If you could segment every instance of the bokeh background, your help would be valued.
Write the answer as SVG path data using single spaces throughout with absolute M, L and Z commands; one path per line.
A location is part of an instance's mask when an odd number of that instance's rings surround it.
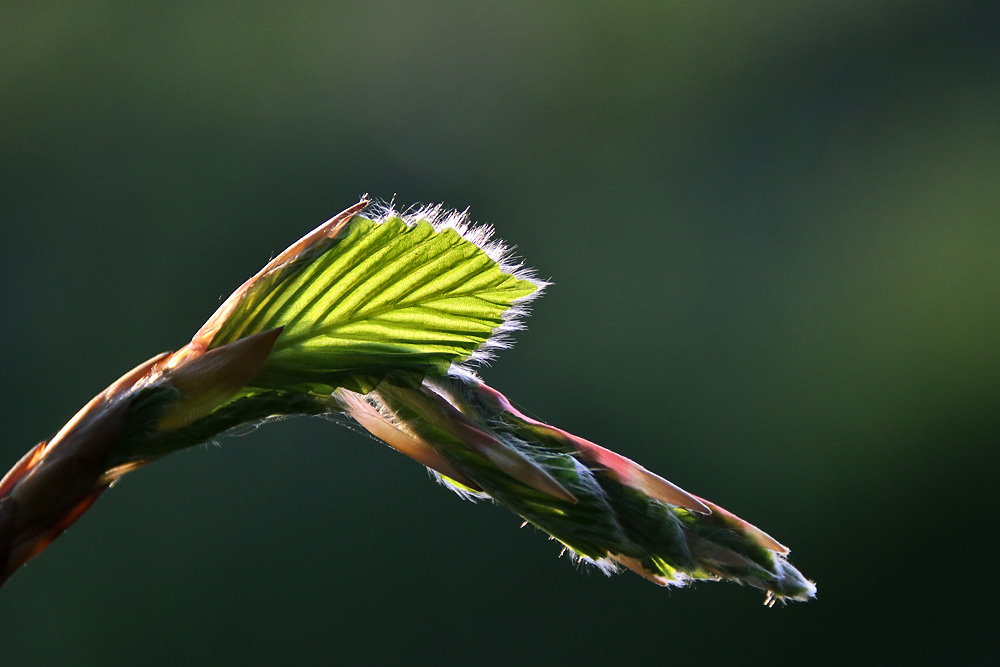
M 4 469 L 118 375 L 158 351 L 180 347 L 227 293 L 291 241 L 366 193 L 399 203 L 444 202 L 496 227 L 552 285 L 517 342 L 482 374 L 536 415 L 619 451 L 759 525 L 793 548 L 792 561 L 820 585 L 817 601 L 768 610 L 759 591 L 721 583 L 665 591 L 627 573 L 610 579 L 557 557 L 558 547 L 499 508 L 462 502 L 434 485 L 417 465 L 367 438 L 320 419 L 274 423 L 240 438 L 178 454 L 126 478 L 50 549 L 12 578 L 0 595 L 0 663 L 13 665 L 342 664 L 784 664 L 983 664 L 996 649 L 999 537 L 993 522 L 1000 427 L 1000 43 L 995 2 L 342 2 L 144 3 L 6 0 L 0 7 L 0 366 Z

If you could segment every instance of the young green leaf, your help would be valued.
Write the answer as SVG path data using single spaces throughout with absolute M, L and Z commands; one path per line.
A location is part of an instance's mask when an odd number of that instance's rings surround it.
M 366 394 L 387 372 L 442 375 L 453 365 L 471 358 L 504 323 L 508 310 L 540 289 L 538 283 L 508 272 L 481 248 L 452 227 L 436 228 L 423 218 L 411 225 L 395 215 L 378 222 L 355 216 L 333 238 L 327 238 L 267 277 L 267 284 L 248 291 L 210 341 L 213 348 L 263 330 L 284 327 L 255 385 L 280 389 L 298 386 L 314 392 L 328 394 L 341 385 Z

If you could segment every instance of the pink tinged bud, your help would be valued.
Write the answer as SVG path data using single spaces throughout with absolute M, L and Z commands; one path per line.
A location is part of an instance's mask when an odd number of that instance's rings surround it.
M 343 409 L 365 429 L 397 451 L 407 456 L 428 468 L 477 492 L 483 492 L 480 487 L 460 472 L 426 441 L 399 428 L 377 409 L 366 401 L 360 394 L 341 388 L 334 395 Z
M 503 394 L 483 383 L 479 383 L 479 389 L 496 407 L 566 443 L 583 458 L 606 469 L 606 474 L 620 483 L 640 491 L 652 498 L 702 514 L 711 514 L 712 509 L 700 499 L 629 459 L 603 447 L 558 428 L 528 417 L 513 407 Z
M 160 417 L 158 429 L 162 431 L 182 428 L 207 415 L 234 396 L 260 371 L 282 331 L 281 327 L 249 336 L 206 352 L 188 347 L 179 351 L 167 362 L 163 377 L 183 395 Z
M 105 466 L 120 438 L 129 406 L 128 392 L 139 382 L 152 376 L 170 353 L 163 353 L 135 367 L 89 402 L 48 442 L 41 443 L 26 454 L 0 481 L 0 585 L 20 566 L 41 551 L 78 518 L 108 486 Z
M 653 498 L 703 514 L 718 513 L 747 533 L 758 545 L 782 555 L 788 555 L 789 549 L 760 529 L 719 506 L 687 492 L 627 458 L 584 439 L 526 416 L 513 407 L 502 393 L 480 382 L 478 387 L 483 395 L 498 409 L 506 412 L 527 423 L 545 430 L 573 444 L 581 456 L 606 468 L 609 475 L 621 483 L 641 491 Z M 633 566 L 622 560 L 622 564 L 633 570 Z
M 108 400 L 106 391 L 93 400 L 48 443 L 41 444 L 26 455 L 0 482 L 0 555 L 0 584 L 7 579 L 15 570 L 40 552 L 79 517 L 108 486 L 103 480 L 104 470 L 115 447 L 120 441 L 130 401 L 127 397 Z

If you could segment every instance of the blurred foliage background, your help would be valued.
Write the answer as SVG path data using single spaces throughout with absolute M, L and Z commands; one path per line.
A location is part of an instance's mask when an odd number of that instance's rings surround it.
M 609 579 L 556 557 L 559 548 L 499 509 L 462 502 L 431 483 L 416 464 L 353 432 L 321 420 L 294 420 L 168 458 L 127 478 L 51 548 L 11 579 L 0 595 L 0 661 L 13 665 L 316 663 L 411 664 L 785 663 L 980 663 L 995 648 L 998 585 L 989 568 L 1000 542 L 983 513 L 995 500 L 1000 388 L 1000 43 L 994 2 L 340 2 L 148 3 L 6 0 L 0 7 L 0 252 L 4 469 L 125 370 L 155 353 L 183 345 L 224 296 L 287 244 L 366 193 L 399 203 L 444 202 L 495 226 L 543 276 L 556 281 L 517 340 L 483 376 L 539 417 L 606 445 L 756 523 L 793 548 L 792 561 L 819 584 L 818 601 L 768 610 L 758 591 L 709 582 L 684 591 L 662 590 L 630 574 Z

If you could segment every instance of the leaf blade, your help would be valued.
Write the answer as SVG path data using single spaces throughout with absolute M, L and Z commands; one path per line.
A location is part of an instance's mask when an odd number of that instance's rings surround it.
M 378 221 L 355 215 L 333 237 L 321 238 L 286 263 L 273 267 L 260 286 L 250 285 L 210 342 L 213 348 L 268 329 L 283 327 L 283 332 L 255 383 L 265 387 L 310 384 L 332 391 L 344 372 L 356 368 L 366 379 L 397 371 L 441 375 L 453 364 L 462 363 L 491 342 L 495 331 L 506 324 L 511 307 L 533 297 L 540 289 L 540 283 L 505 266 L 467 235 L 449 226 L 436 226 L 424 218 L 411 223 L 394 216 Z

